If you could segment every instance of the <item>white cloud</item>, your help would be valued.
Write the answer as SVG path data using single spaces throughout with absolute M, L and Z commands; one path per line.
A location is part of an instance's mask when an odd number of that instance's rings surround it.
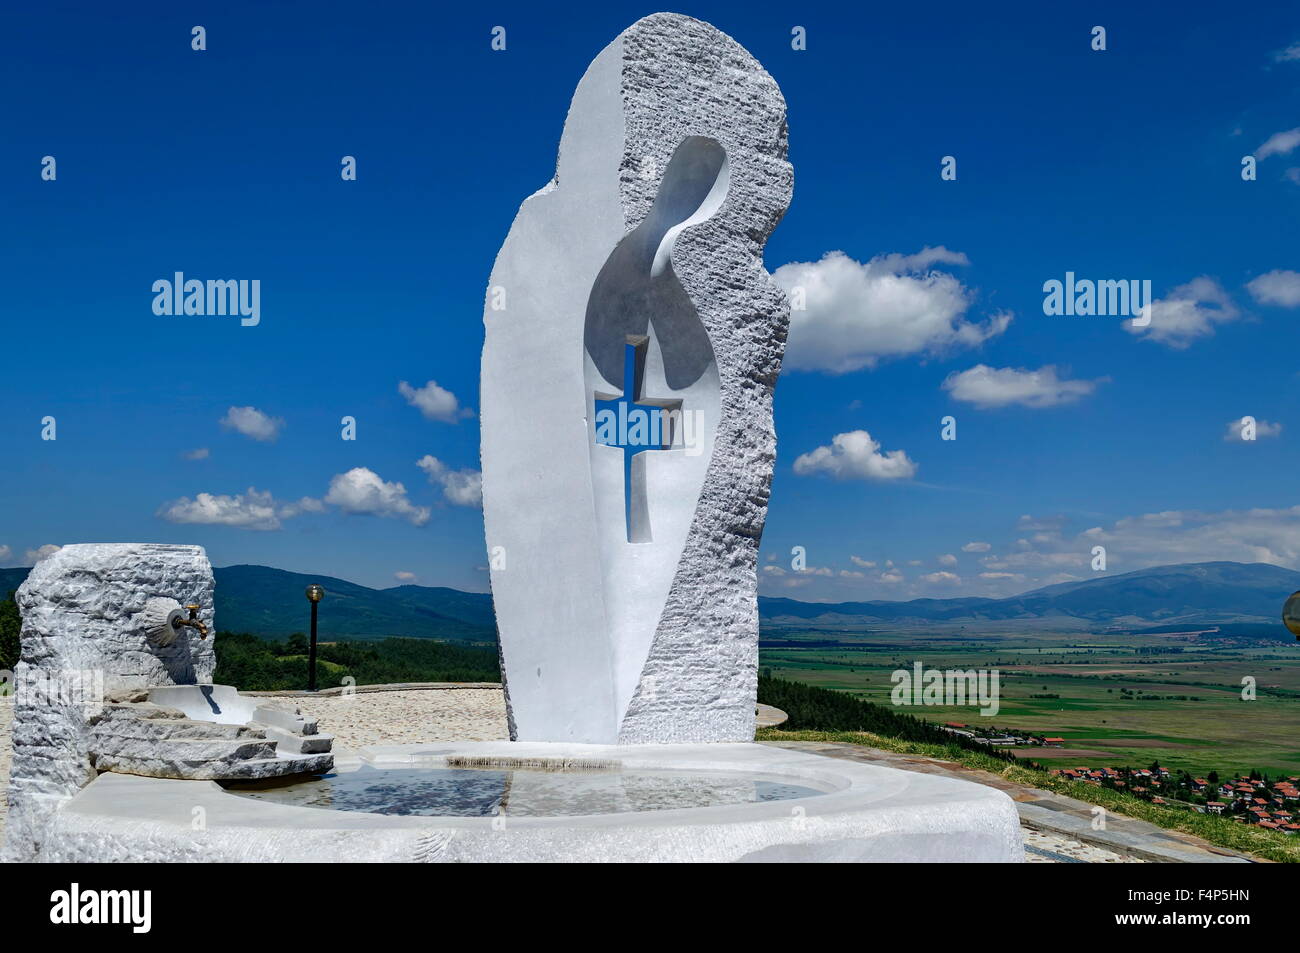
M 185 460 L 192 461 L 204 460 L 209 458 L 210 452 L 208 448 L 198 448 L 184 452 L 182 456 Z
M 0 563 L 8 563 L 13 558 L 13 552 L 10 546 L 6 545 L 0 545 Z
M 406 489 L 402 483 L 384 481 L 373 471 L 364 467 L 357 467 L 331 478 L 329 490 L 323 501 L 351 514 L 366 515 L 403 519 L 417 526 L 426 525 L 431 515 L 431 508 L 413 505 L 408 498 Z
M 30 549 L 25 551 L 25 562 L 30 565 L 34 565 L 38 562 L 50 556 L 59 551 L 62 547 L 52 544 L 45 544 L 34 550 Z
M 875 366 L 880 360 L 916 354 L 933 354 L 977 346 L 1006 330 L 1011 320 L 1010 313 L 998 313 L 982 324 L 964 320 L 974 295 L 954 276 L 931 266 L 969 264 L 964 254 L 941 247 L 925 247 L 916 255 L 888 254 L 861 264 L 839 251 L 828 252 L 819 262 L 793 262 L 778 268 L 773 277 L 790 295 L 802 288 L 805 309 L 793 311 L 784 364 L 789 368 L 843 373 Z
M 1054 539 L 1041 548 L 1002 556 L 990 555 L 981 560 L 985 571 L 980 577 L 992 580 L 1013 578 L 1024 579 L 1030 588 L 1076 578 L 1093 578 L 1096 574 L 1089 571 L 1093 546 L 1105 545 L 1109 572 L 1125 572 L 1150 566 L 1211 561 L 1263 562 L 1300 570 L 1300 505 L 1295 507 L 1213 511 L 1169 510 L 1122 518 L 1108 527 L 1096 526 L 1071 537 Z
M 221 428 L 235 431 L 254 440 L 262 442 L 272 442 L 276 440 L 285 423 L 283 419 L 272 417 L 252 406 L 238 407 L 231 406 L 220 422 Z
M 1260 508 L 1211 512 L 1195 511 L 1163 511 L 1119 520 L 1109 529 L 1095 527 L 1083 533 L 1081 547 L 1101 543 L 1107 547 L 1108 561 L 1111 565 L 1122 565 L 1125 570 L 1160 564 L 1220 560 L 1269 563 L 1300 570 L 1300 505 L 1286 508 Z
M 1054 365 L 1047 365 L 1036 370 L 1009 368 L 994 368 L 981 363 L 965 371 L 951 373 L 941 385 L 954 399 L 972 404 L 981 409 L 997 408 L 1017 404 L 1032 408 L 1044 408 L 1072 402 L 1092 393 L 1105 378 L 1092 381 L 1061 379 Z
M 1256 419 L 1255 426 L 1255 439 L 1279 436 L 1283 428 L 1281 424 L 1261 419 Z M 1227 423 L 1223 439 L 1230 442 L 1236 441 L 1246 443 L 1251 442 L 1242 438 L 1244 418 L 1238 418 Z
M 1240 317 L 1240 311 L 1218 282 L 1206 276 L 1202 276 L 1171 290 L 1165 298 L 1154 301 L 1150 306 L 1149 323 L 1144 326 L 1136 325 L 1132 319 L 1123 322 L 1124 329 L 1130 333 L 1148 338 L 1176 349 L 1185 349 L 1196 339 L 1213 335 L 1217 324 L 1230 322 Z
M 878 564 L 874 561 L 868 561 L 856 555 L 850 555 L 850 561 L 855 565 L 864 568 L 875 568 Z
M 1256 301 L 1262 304 L 1289 308 L 1300 307 L 1300 272 L 1285 270 L 1275 270 L 1256 277 L 1246 284 L 1247 290 Z
M 991 545 L 987 542 L 973 541 L 965 544 L 961 547 L 962 551 L 967 553 L 980 552 L 987 552 L 991 550 Z
M 473 410 L 460 407 L 458 400 L 452 392 L 438 385 L 436 381 L 430 380 L 422 387 L 416 388 L 403 379 L 398 386 L 399 393 L 427 419 L 449 423 L 454 423 L 463 418 L 475 416 Z
M 904 582 L 905 578 L 901 571 L 894 569 L 889 569 L 881 573 L 879 580 L 880 582 L 891 585 L 896 585 Z
M 937 585 L 951 586 L 960 585 L 962 581 L 959 575 L 945 571 L 938 571 L 923 575 L 919 578 L 926 583 Z
M 1017 519 L 1017 529 L 1024 531 L 1034 531 L 1059 534 L 1069 520 L 1062 514 L 1036 517 L 1030 514 L 1024 514 Z
M 1281 50 L 1274 53 L 1273 58 L 1275 62 L 1279 62 L 1300 61 L 1300 42 L 1296 42 Z
M 303 497 L 296 502 L 279 505 L 278 514 L 281 518 L 291 518 L 305 512 L 318 513 L 325 511 L 325 506 L 322 500 L 309 497 Z
M 1258 160 L 1262 160 L 1271 156 L 1288 154 L 1300 145 L 1300 127 L 1278 132 L 1269 137 L 1254 153 Z
M 472 469 L 453 470 L 433 456 L 426 455 L 415 463 L 421 469 L 425 472 L 431 484 L 442 488 L 444 497 L 453 504 L 464 506 L 482 506 L 482 476 L 480 471 Z
M 805 475 L 825 472 L 839 479 L 889 480 L 910 478 L 917 472 L 917 465 L 902 449 L 880 453 L 880 445 L 865 429 L 834 435 L 831 446 L 822 446 L 795 459 L 793 467 L 795 474 Z
M 394 577 L 397 581 L 405 583 L 414 583 L 417 579 L 416 574 L 408 571 L 398 571 L 394 573 Z
M 938 557 L 938 561 L 940 565 L 952 567 L 958 564 L 958 558 L 953 554 L 944 554 Z
M 1006 556 L 990 555 L 979 560 L 984 567 L 991 570 L 1003 570 L 1011 568 L 1039 571 L 1046 569 L 1058 569 L 1062 567 L 1079 567 L 1085 565 L 1090 557 L 1089 548 L 1084 548 L 1077 542 L 1054 541 L 1053 545 L 1064 547 L 1058 551 L 1046 552 L 1035 550 L 1020 551 Z
M 169 522 L 182 524 L 223 525 L 252 530 L 275 530 L 281 527 L 281 515 L 270 491 L 258 491 L 251 486 L 246 492 L 232 496 L 200 492 L 193 498 L 183 497 L 163 505 L 156 514 Z

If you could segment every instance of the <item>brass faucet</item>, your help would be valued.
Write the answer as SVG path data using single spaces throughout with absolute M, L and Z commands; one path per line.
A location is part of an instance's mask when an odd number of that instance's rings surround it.
M 191 627 L 197 629 L 201 639 L 206 639 L 208 632 L 206 625 L 198 618 L 198 614 L 200 607 L 197 603 L 187 604 L 185 608 L 189 611 L 189 617 L 186 619 L 178 619 L 173 624 L 174 628 L 187 627 Z

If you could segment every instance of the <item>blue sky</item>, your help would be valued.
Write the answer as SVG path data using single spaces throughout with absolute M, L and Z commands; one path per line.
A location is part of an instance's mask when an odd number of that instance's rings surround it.
M 1299 566 L 1299 334 L 1300 16 L 1294 4 L 1186 7 L 1176 18 L 1158 4 L 1010 4 L 993 13 L 959 4 L 843 9 L 816 4 L 688 3 L 675 9 L 710 21 L 750 49 L 781 85 L 788 103 L 795 202 L 767 246 L 767 268 L 809 292 L 775 398 L 779 454 L 763 554 L 763 592 L 816 600 L 1008 593 L 1090 573 L 1091 546 L 1106 545 L 1110 572 L 1175 561 L 1236 558 Z M 202 543 L 216 565 L 255 562 L 385 586 L 404 581 L 485 590 L 481 512 L 474 503 L 482 297 L 493 260 L 521 200 L 550 179 L 567 102 L 588 61 L 625 26 L 658 6 L 608 3 L 555 16 L 552 7 L 506 3 L 450 11 L 431 4 L 179 3 L 130 6 L 53 3 L 5 9 L 0 41 L 5 140 L 0 150 L 6 288 L 0 422 L 0 565 L 27 565 L 42 547 L 83 540 Z M 1126 330 L 1123 317 L 1045 316 L 1043 283 L 1072 273 L 1090 279 L 1150 279 L 1156 301 L 1147 330 Z M 153 314 L 153 282 L 179 270 L 191 277 L 260 279 L 262 320 Z M 1258 440 L 1231 439 L 1229 424 L 1247 414 L 1258 420 Z M 339 178 L 341 156 L 357 157 L 356 181 Z M 207 50 L 190 49 L 193 25 L 207 28 Z M 340 440 L 342 416 L 356 418 L 357 440 Z M 506 27 L 506 51 L 489 49 L 494 25 Z M 1242 181 L 1244 155 L 1257 156 L 1257 180 Z M 940 178 L 941 157 L 956 157 L 956 181 Z M 794 25 L 807 28 L 807 50 L 790 49 Z M 957 418 L 957 440 L 940 439 L 944 416 Z M 43 417 L 56 418 L 57 441 L 41 440 Z M 1106 27 L 1106 50 L 1091 49 L 1093 26 Z M 793 546 L 807 550 L 807 570 L 790 567 Z M 45 155 L 56 157 L 57 179 L 41 179 Z

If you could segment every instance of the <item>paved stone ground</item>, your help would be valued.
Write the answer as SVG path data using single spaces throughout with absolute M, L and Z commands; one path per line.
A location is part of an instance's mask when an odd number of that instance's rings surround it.
M 1132 856 L 1121 854 L 1093 845 L 1085 844 L 1062 835 L 1022 827 L 1027 863 L 1143 863 L 1147 862 Z

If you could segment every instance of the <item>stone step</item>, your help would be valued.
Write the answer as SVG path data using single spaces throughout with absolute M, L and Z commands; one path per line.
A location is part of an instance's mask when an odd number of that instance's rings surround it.
M 328 753 L 332 748 L 333 735 L 322 733 L 301 735 L 287 731 L 272 725 L 250 722 L 250 727 L 255 727 L 265 734 L 267 738 L 276 742 L 278 754 L 309 754 Z
M 333 756 L 328 754 L 287 757 L 273 757 L 231 761 L 204 761 L 196 763 L 172 760 L 166 757 L 103 756 L 96 764 L 102 770 L 147 777 L 184 780 L 251 780 L 280 777 L 297 774 L 325 773 L 333 767 Z
M 295 774 L 322 774 L 331 770 L 334 762 L 332 754 L 310 754 L 303 755 L 244 761 L 234 764 L 221 766 L 222 773 L 209 776 L 210 780 L 251 780 L 284 776 Z
M 90 719 L 91 723 L 125 718 L 146 719 L 151 720 L 182 719 L 186 717 L 183 712 L 176 709 L 145 702 L 143 703 L 106 703 L 99 712 Z
M 112 735 L 116 737 L 163 742 L 174 740 L 218 740 L 237 739 L 256 740 L 266 737 L 257 727 L 238 724 L 225 724 L 184 719 L 118 718 L 110 721 L 97 723 L 91 730 L 96 737 Z
M 294 708 L 287 708 L 276 705 L 267 704 L 256 707 L 250 721 L 266 726 L 274 727 L 293 735 L 315 735 L 318 731 L 318 724 L 316 719 L 304 716 Z
M 104 759 L 158 760 L 183 764 L 199 764 L 205 762 L 229 762 L 276 757 L 276 742 L 263 738 L 184 738 L 161 741 L 127 737 L 117 734 L 96 735 L 93 752 L 97 768 Z

